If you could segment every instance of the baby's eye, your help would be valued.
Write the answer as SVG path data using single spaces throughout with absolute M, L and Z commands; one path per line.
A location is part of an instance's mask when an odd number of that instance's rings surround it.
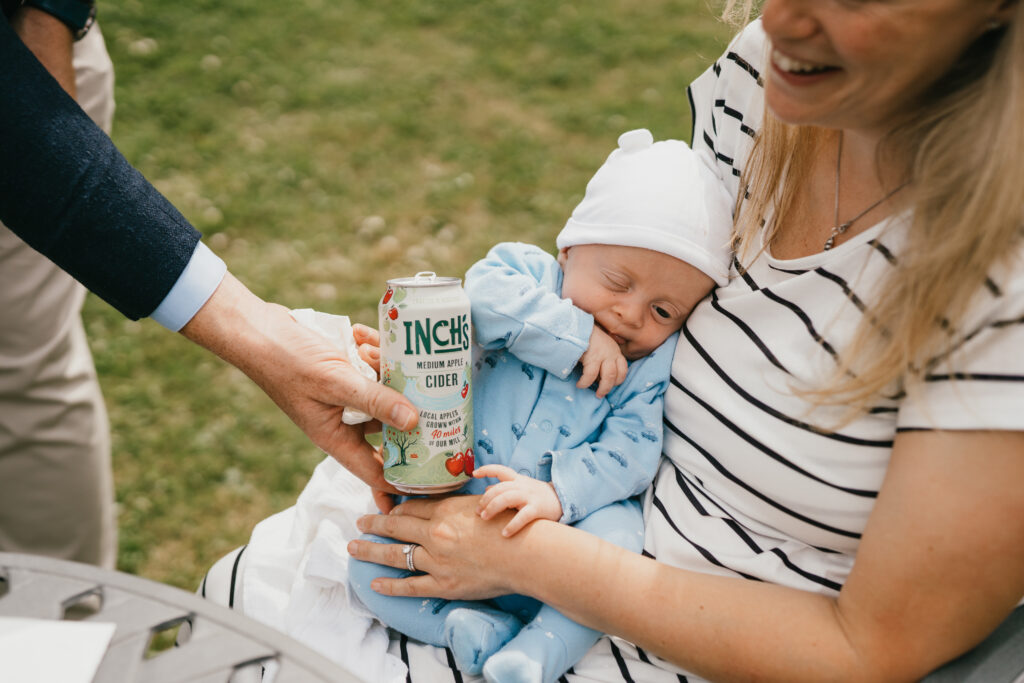
M 664 308 L 660 306 L 654 306 L 654 310 L 657 315 L 662 318 L 666 319 L 670 319 L 673 317 L 671 312 Z
M 623 278 L 612 275 L 606 275 L 606 282 L 611 289 L 618 291 L 624 291 L 629 289 L 629 282 Z

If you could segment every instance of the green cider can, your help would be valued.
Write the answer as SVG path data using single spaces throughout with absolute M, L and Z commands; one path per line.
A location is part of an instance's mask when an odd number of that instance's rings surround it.
M 438 276 L 432 272 L 421 272 L 412 277 L 390 279 L 378 306 L 381 354 L 380 382 L 404 394 L 419 410 L 419 424 L 411 431 L 402 431 L 388 425 L 383 428 L 382 450 L 385 479 L 403 493 L 425 495 L 444 493 L 460 488 L 471 476 L 474 468 L 471 372 L 471 334 L 470 305 L 459 278 Z

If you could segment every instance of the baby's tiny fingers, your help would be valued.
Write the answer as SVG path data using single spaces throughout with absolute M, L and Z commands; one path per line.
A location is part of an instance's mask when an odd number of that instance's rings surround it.
M 478 505 L 477 511 L 482 517 L 482 513 L 500 492 L 498 488 L 501 484 L 489 486 L 481 496 Z
M 511 480 L 516 477 L 516 472 L 507 466 L 496 464 L 488 464 L 475 469 L 473 476 L 477 478 L 496 478 L 503 482 Z
M 527 506 L 519 511 L 502 530 L 502 535 L 506 537 L 511 537 L 523 528 L 527 524 L 535 519 L 537 515 L 533 514 L 531 506 Z
M 617 375 L 615 364 L 609 361 L 603 365 L 598 388 L 595 392 L 598 398 L 604 398 L 616 384 Z
M 618 378 L 615 385 L 618 385 L 625 381 L 628 371 L 628 363 L 625 357 L 620 354 L 617 358 L 616 363 L 618 371 Z
M 496 494 L 487 504 L 486 506 L 482 506 L 479 513 L 482 519 L 489 519 L 503 511 L 517 506 L 517 499 L 522 497 L 517 495 L 517 492 L 503 489 Z
M 593 384 L 597 378 L 599 373 L 599 364 L 591 363 L 585 363 L 582 368 L 581 376 L 577 384 L 577 388 L 586 388 Z
M 502 491 L 501 493 L 491 504 L 492 509 L 495 508 L 494 514 L 506 509 L 518 509 L 527 505 L 529 500 L 525 492 L 517 488 L 510 487 Z

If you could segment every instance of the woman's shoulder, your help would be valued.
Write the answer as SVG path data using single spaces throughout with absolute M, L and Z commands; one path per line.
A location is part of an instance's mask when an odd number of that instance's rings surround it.
M 688 89 L 693 125 L 691 146 L 714 166 L 732 196 L 736 196 L 738 180 L 764 117 L 763 69 L 765 61 L 767 40 L 759 20 L 750 24 L 733 39 L 725 51 Z
M 712 101 L 703 103 L 719 107 L 753 101 L 763 100 L 763 76 L 767 55 L 767 38 L 760 21 L 756 20 L 748 25 L 734 37 L 720 57 L 700 76 L 690 85 L 691 105 L 700 104 L 694 99 L 711 97 Z M 756 116 L 758 123 L 763 113 L 763 107 L 759 107 L 749 113 Z M 724 103 L 720 101 L 727 98 L 733 101 Z M 735 117 L 735 111 L 725 113 Z

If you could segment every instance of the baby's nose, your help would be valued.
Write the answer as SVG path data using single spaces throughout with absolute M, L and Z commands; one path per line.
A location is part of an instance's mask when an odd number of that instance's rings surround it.
M 643 319 L 643 307 L 629 304 L 623 304 L 618 307 L 618 313 L 624 324 L 635 327 L 639 327 L 642 323 Z

